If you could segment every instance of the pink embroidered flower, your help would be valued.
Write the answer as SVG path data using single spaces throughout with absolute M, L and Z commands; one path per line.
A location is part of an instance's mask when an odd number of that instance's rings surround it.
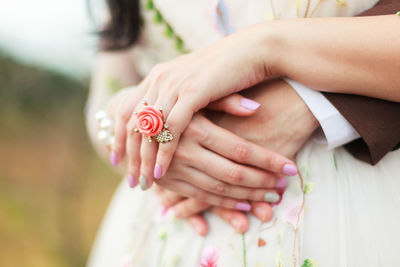
M 163 128 L 164 124 L 163 121 L 163 117 L 161 111 L 156 108 L 152 106 L 145 106 L 144 109 L 137 113 L 137 127 L 140 133 L 145 134 L 151 137 L 155 136 L 159 134 Z
M 293 226 L 296 226 L 298 219 L 298 215 L 301 208 L 301 206 L 299 205 L 293 205 L 295 206 L 287 207 L 285 210 L 285 220 L 290 224 Z
M 207 247 L 203 249 L 201 256 L 200 263 L 199 267 L 218 267 L 219 254 L 220 254 L 218 249 L 214 246 L 207 246 Z

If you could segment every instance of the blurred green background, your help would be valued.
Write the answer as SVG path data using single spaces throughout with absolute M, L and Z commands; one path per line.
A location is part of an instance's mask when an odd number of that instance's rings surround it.
M 110 167 L 96 155 L 87 136 L 84 121 L 84 106 L 88 89 L 88 79 L 74 79 L 43 68 L 23 65 L 0 51 L 0 240 L 2 245 L 0 251 L 0 266 L 56 267 L 61 266 L 84 266 L 97 230 L 112 194 L 120 180 Z

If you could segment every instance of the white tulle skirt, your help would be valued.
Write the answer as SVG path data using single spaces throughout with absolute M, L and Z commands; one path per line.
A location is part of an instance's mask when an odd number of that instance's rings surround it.
M 246 266 L 250 267 L 285 266 L 316 266 L 355 267 L 400 266 L 400 167 L 400 151 L 390 152 L 377 166 L 371 166 L 357 160 L 342 148 L 326 152 L 325 147 L 310 141 L 299 154 L 297 162 L 301 172 L 300 176 L 288 178 L 288 186 L 280 204 L 274 208 L 274 217 L 269 223 L 262 223 L 251 215 L 249 231 L 245 235 L 236 234 L 232 228 L 214 214 L 206 213 L 206 218 L 209 223 L 209 234 L 205 237 L 198 236 L 185 221 L 173 219 L 161 212 L 157 199 L 151 193 L 129 188 L 125 180 L 120 186 L 111 204 L 95 243 L 88 265 L 89 267 L 134 266 L 142 267 L 171 266 L 210 266 L 227 267 Z

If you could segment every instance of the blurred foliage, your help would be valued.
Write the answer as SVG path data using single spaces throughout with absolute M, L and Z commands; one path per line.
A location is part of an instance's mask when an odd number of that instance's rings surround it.
M 83 111 L 88 85 L 88 81 L 77 81 L 48 70 L 30 66 L 25 66 L 0 53 L 0 239 L 3 246 L 0 252 L 0 266 L 55 267 L 84 266 L 98 227 L 113 192 L 119 181 L 118 176 L 95 153 L 86 134 Z

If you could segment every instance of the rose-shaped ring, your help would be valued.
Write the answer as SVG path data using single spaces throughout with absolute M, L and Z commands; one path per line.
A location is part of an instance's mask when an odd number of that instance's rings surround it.
M 147 136 L 149 142 L 152 142 L 152 138 L 155 137 L 158 143 L 165 143 L 169 142 L 173 140 L 173 136 L 169 130 L 167 129 L 168 127 L 164 120 L 162 109 L 158 109 L 155 107 L 147 104 L 147 102 L 144 102 L 144 108 L 136 113 L 137 117 L 137 128 L 135 131 Z

